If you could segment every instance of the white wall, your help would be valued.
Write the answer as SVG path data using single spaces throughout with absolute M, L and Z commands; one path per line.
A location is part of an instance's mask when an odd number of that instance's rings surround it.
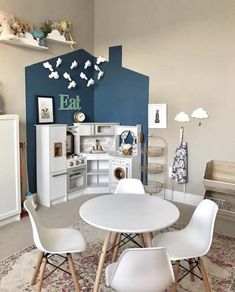
M 95 55 L 102 55 L 108 58 L 108 46 L 123 45 L 123 66 L 143 73 L 150 76 L 150 103 L 168 103 L 168 128 L 164 130 L 153 131 L 168 141 L 168 159 L 169 167 L 172 163 L 174 150 L 179 140 L 179 131 L 180 125 L 173 121 L 178 112 L 183 111 L 190 113 L 199 106 L 205 107 L 209 114 L 209 119 L 203 122 L 200 128 L 194 119 L 185 126 L 185 134 L 189 149 L 189 182 L 186 188 L 186 192 L 204 195 L 204 189 L 202 183 L 203 174 L 206 162 L 212 159 L 235 161 L 235 136 L 234 131 L 235 117 L 235 37 L 234 33 L 235 23 L 235 0 L 150 0 L 146 1 L 140 0 L 101 0 L 95 2 Z M 182 186 L 177 188 L 182 191 Z
M 0 0 L 0 9 L 13 13 L 15 17 L 35 24 L 38 29 L 41 24 L 48 19 L 57 21 L 66 20 L 71 21 L 72 25 L 72 37 L 78 42 L 77 49 L 82 48 L 93 54 L 94 28 L 94 0 L 72 0 L 68 1 L 56 0 L 43 0 L 39 1 L 21 0 Z M 71 47 L 59 44 L 49 43 L 49 51 L 39 51 L 22 47 L 18 47 L 0 43 L 0 108 L 4 107 L 4 113 L 15 113 L 20 115 L 20 140 L 24 142 L 26 138 L 25 127 L 25 73 L 24 75 L 25 66 L 59 55 L 71 52 Z

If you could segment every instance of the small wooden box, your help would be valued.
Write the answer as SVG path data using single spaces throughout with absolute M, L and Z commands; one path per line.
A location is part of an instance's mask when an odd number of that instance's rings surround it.
M 235 195 L 235 162 L 222 161 L 212 160 L 207 163 L 206 166 L 204 177 L 203 181 L 205 189 L 208 190 L 216 192 L 225 193 Z

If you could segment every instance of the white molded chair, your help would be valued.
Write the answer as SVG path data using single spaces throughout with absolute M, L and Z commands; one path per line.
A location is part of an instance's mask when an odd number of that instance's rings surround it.
M 174 275 L 172 266 L 166 250 L 165 248 L 160 247 L 158 248 L 138 248 L 126 249 L 119 258 L 118 262 L 108 265 L 105 271 L 106 281 L 106 285 L 118 291 L 123 292 L 158 292 L 163 291 L 171 286 L 174 282 Z
M 210 200 L 204 198 L 197 207 L 188 225 L 184 229 L 177 231 L 173 231 L 160 234 L 155 237 L 152 242 L 154 247 L 161 246 L 166 247 L 170 258 L 172 261 L 176 261 L 175 276 L 176 283 L 180 281 L 185 276 L 190 273 L 191 275 L 191 280 L 193 281 L 195 276 L 203 280 L 205 288 L 207 292 L 211 291 L 209 282 L 207 276 L 206 271 L 201 258 L 204 254 L 205 256 L 209 250 L 212 243 L 213 233 L 215 221 L 218 210 L 217 204 Z M 189 263 L 189 270 L 180 264 L 180 260 L 187 260 Z M 186 269 L 186 274 L 179 278 L 179 271 L 180 267 Z M 194 273 L 194 268 L 198 268 L 201 274 L 202 278 Z
M 28 212 L 32 227 L 33 233 L 34 242 L 37 248 L 41 251 L 38 257 L 37 263 L 34 272 L 31 284 L 34 285 L 40 269 L 39 281 L 37 291 L 41 291 L 44 275 L 46 264 L 51 264 L 49 259 L 52 255 L 59 254 L 64 258 L 64 262 L 68 260 L 69 267 L 74 284 L 75 288 L 75 291 L 80 292 L 80 288 L 74 265 L 71 255 L 71 253 L 84 251 L 86 248 L 86 243 L 81 233 L 77 230 L 69 228 L 47 228 L 42 225 L 39 220 L 37 213 L 34 208 L 30 200 L 24 200 L 24 207 Z M 56 269 L 58 268 L 64 271 L 60 266 L 54 268 Z
M 127 193 L 144 194 L 145 194 L 145 191 L 142 183 L 139 179 L 131 178 L 124 178 L 119 181 L 114 194 Z

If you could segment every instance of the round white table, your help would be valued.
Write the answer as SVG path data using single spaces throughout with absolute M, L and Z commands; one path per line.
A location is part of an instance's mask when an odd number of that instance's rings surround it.
M 178 220 L 180 214 L 178 208 L 173 204 L 165 200 L 152 196 L 140 194 L 110 194 L 108 195 L 100 196 L 87 201 L 82 205 L 79 211 L 81 218 L 90 225 L 108 231 L 103 246 L 95 281 L 94 292 L 97 292 L 99 288 L 99 284 L 104 263 L 105 257 L 112 232 L 119 233 L 144 233 L 146 237 L 147 245 L 151 247 L 151 241 L 150 232 L 157 231 L 166 228 L 174 223 Z

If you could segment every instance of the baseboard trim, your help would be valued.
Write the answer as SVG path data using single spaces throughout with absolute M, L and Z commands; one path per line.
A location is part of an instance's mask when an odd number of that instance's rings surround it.
M 203 197 L 199 195 L 187 193 L 176 191 L 168 189 L 166 189 L 165 192 L 165 198 L 168 200 L 172 201 L 186 204 L 194 206 L 196 206 L 202 201 L 204 197 Z

